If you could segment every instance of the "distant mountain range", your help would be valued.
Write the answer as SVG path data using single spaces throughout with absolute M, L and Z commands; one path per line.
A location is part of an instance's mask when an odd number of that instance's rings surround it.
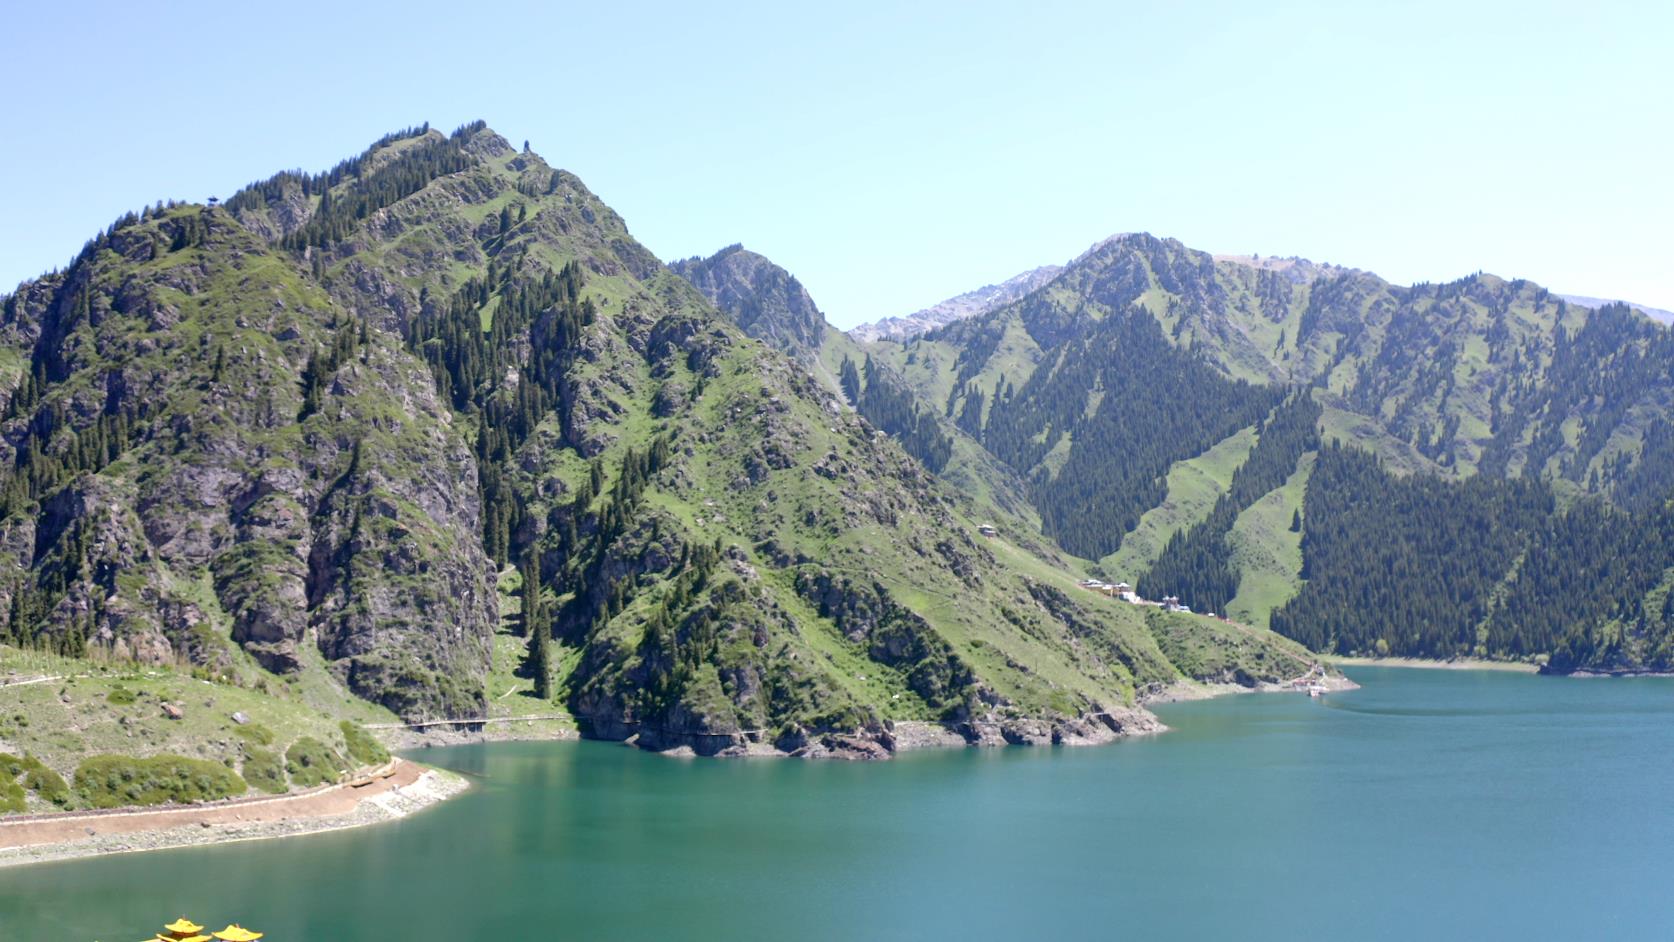
M 885 318 L 848 329 L 849 335 L 863 343 L 881 340 L 902 341 L 957 321 L 987 313 L 1019 299 L 1049 282 L 1064 270 L 1063 265 L 1045 265 L 1021 273 L 1003 281 L 960 294 L 910 314 Z M 1359 271 L 1292 256 L 1272 256 L 1221 254 L 1212 256 L 1213 260 L 1280 272 L 1295 283 L 1311 281 L 1322 275 Z M 1674 324 L 1674 312 L 1626 301 L 1567 294 L 1555 294 L 1570 303 L 1593 309 L 1613 303 L 1623 303 L 1664 324 Z M 1089 254 L 1109 242 L 1131 235 L 1123 233 L 1102 240 L 1089 249 Z
M 1147 596 L 1177 595 L 1198 610 L 1220 611 L 1337 653 L 1534 658 L 1556 671 L 1666 669 L 1674 658 L 1674 432 L 1674 333 L 1619 303 L 1574 302 L 1529 283 L 1480 274 L 1442 285 L 1395 286 L 1366 271 L 1294 258 L 1209 255 L 1141 232 L 1103 239 L 1060 270 L 1040 272 L 1008 302 L 988 288 L 941 308 L 945 324 L 920 333 L 916 322 L 889 340 L 826 339 L 817 365 L 834 376 L 863 361 L 865 380 L 847 383 L 862 412 L 942 476 L 958 475 L 969 492 L 1026 499 L 1045 533 L 1068 553 L 1098 561 L 1101 576 L 1133 582 Z M 1542 573 L 1560 568 L 1589 589 L 1565 593 Z
M 1063 270 L 1062 266 L 1048 265 L 1023 272 L 997 284 L 989 285 L 958 295 L 908 315 L 886 318 L 874 323 L 860 325 L 850 330 L 850 335 L 862 342 L 878 340 L 902 340 L 962 319 L 986 313 L 1018 299 L 1042 286 Z
M 1478 275 L 1441 285 L 1396 286 L 1367 272 L 1293 259 L 1215 256 L 1143 233 L 1100 241 L 1035 292 L 904 341 L 866 344 L 867 352 L 1022 478 L 1048 537 L 1153 595 L 1177 594 L 1196 608 L 1223 611 L 1339 653 L 1550 658 L 1552 669 L 1665 669 L 1674 653 L 1674 548 L 1660 534 L 1674 532 L 1674 333 L 1620 304 L 1577 304 L 1528 282 Z M 1541 558 L 1567 567 L 1589 587 L 1578 595 L 1543 594 L 1544 574 L 1522 568 Z M 1473 549 L 1466 530 L 1440 544 L 1426 541 L 1473 516 L 1505 542 Z
M 1562 294 L 1557 295 L 1570 303 L 1576 304 L 1589 308 L 1599 308 L 1614 303 L 1620 303 L 1625 304 L 1666 325 L 1674 324 L 1674 312 L 1625 301 L 1604 299 L 1577 295 Z

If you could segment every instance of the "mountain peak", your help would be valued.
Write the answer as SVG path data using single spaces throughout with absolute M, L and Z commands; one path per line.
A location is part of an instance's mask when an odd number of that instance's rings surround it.
M 1214 254 L 1214 262 L 1238 265 L 1282 273 L 1291 281 L 1298 284 L 1311 282 L 1320 278 L 1355 272 L 1360 270 L 1328 263 L 1316 262 L 1297 256 L 1280 257 L 1274 256 L 1227 254 Z
M 735 242 L 706 258 L 696 256 L 671 263 L 669 268 L 686 280 L 749 335 L 769 343 L 804 360 L 822 345 L 826 323 L 823 315 L 803 285 L 783 267 Z
M 886 318 L 850 329 L 849 334 L 861 343 L 879 340 L 904 340 L 954 322 L 988 313 L 1023 297 L 1046 284 L 1063 271 L 1063 266 L 1047 265 L 1028 270 L 997 284 L 991 284 L 949 298 L 908 315 Z

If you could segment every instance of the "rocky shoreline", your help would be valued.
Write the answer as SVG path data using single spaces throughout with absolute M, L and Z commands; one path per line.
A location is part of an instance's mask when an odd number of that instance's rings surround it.
M 102 814 L 74 814 L 0 820 L 0 868 L 110 854 L 268 839 L 361 827 L 403 818 L 468 790 L 469 781 L 454 773 L 398 758 L 399 774 L 374 790 L 359 794 L 349 785 L 269 799 L 249 799 L 213 805 L 160 809 L 139 809 Z M 1253 685 L 1184 681 L 1141 695 L 1138 704 L 1075 717 L 983 719 L 954 726 L 926 721 L 896 721 L 864 734 L 828 734 L 810 738 L 791 752 L 763 742 L 743 742 L 704 755 L 723 757 L 886 759 L 895 754 L 930 749 L 1037 745 L 1091 746 L 1168 730 L 1147 706 L 1245 693 L 1295 693 L 1295 687 L 1270 682 Z M 444 727 L 386 732 L 384 738 L 394 748 L 409 749 L 504 741 L 569 741 L 581 738 L 574 726 L 532 721 L 475 728 Z M 635 733 L 615 741 L 670 757 L 700 756 L 688 743 L 654 750 Z M 1328 691 L 1356 689 L 1358 685 L 1342 675 L 1322 681 Z M 43 834 L 43 826 L 57 830 Z
M 468 780 L 454 773 L 397 759 L 397 774 L 382 786 L 366 786 L 371 792 L 360 795 L 350 784 L 310 793 L 195 807 L 132 810 L 103 815 L 83 814 L 40 816 L 25 820 L 0 821 L 0 868 L 103 855 L 277 838 L 362 827 L 405 818 L 469 789 Z
M 1140 702 L 1143 706 L 1203 700 L 1229 695 L 1257 693 L 1285 693 L 1302 694 L 1304 690 L 1285 683 L 1261 682 L 1252 686 L 1228 682 L 1194 681 L 1182 681 L 1141 695 Z M 1314 683 L 1324 688 L 1326 692 L 1338 692 L 1359 689 L 1360 685 L 1343 675 L 1328 675 Z
M 487 742 L 592 740 L 618 743 L 662 756 L 678 758 L 781 758 L 883 760 L 897 754 L 928 749 L 1036 745 L 1089 746 L 1107 744 L 1123 738 L 1164 733 L 1168 729 L 1147 707 L 1244 693 L 1302 693 L 1291 684 L 1262 682 L 1253 685 L 1228 682 L 1182 681 L 1141 694 L 1135 706 L 1117 707 L 1073 717 L 988 717 L 956 724 L 911 720 L 887 722 L 876 728 L 848 732 L 807 733 L 770 743 L 746 732 L 703 734 L 670 734 L 622 723 L 608 728 L 605 735 L 584 736 L 575 727 L 528 723 L 475 727 L 446 727 L 396 731 L 384 735 L 391 748 L 414 749 Z M 1330 692 L 1358 689 L 1358 684 L 1338 674 L 1316 682 Z
M 580 734 L 570 721 L 555 719 L 551 720 L 524 720 L 475 726 L 434 726 L 412 729 L 378 729 L 379 737 L 391 751 L 493 742 L 544 741 L 570 741 L 580 739 Z

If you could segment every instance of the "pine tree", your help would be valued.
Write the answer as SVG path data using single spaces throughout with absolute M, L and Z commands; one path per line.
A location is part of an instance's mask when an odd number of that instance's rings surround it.
M 861 400 L 860 376 L 853 362 L 849 357 L 845 356 L 840 368 L 840 385 L 851 404 L 858 408 Z
M 541 623 L 529 638 L 529 669 L 533 676 L 533 693 L 539 700 L 550 701 L 553 697 L 550 634 L 545 625 Z
M 538 557 L 532 554 L 523 563 L 522 613 L 525 632 L 528 638 L 526 667 L 533 679 L 535 696 L 543 700 L 550 700 L 553 694 L 551 677 L 550 628 L 542 604 Z

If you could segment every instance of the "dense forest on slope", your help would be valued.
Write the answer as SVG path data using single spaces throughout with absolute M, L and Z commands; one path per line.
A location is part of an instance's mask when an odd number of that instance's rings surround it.
M 1534 534 L 1517 576 L 1505 590 L 1486 628 L 1487 649 L 1517 658 L 1550 653 L 1548 669 L 1555 671 L 1674 671 L 1674 606 L 1667 597 L 1674 582 L 1674 504 L 1632 515 L 1592 502 L 1579 504 Z
M 896 438 L 907 452 L 917 458 L 932 472 L 941 472 L 951 455 L 952 443 L 933 415 L 922 409 L 917 398 L 894 377 L 884 372 L 868 357 L 858 370 L 851 359 L 844 358 L 839 373 L 839 381 L 842 391 L 852 405 L 874 425 Z
M 1427 475 L 1399 478 L 1382 469 L 1374 456 L 1334 444 L 1321 451 L 1305 500 L 1305 586 L 1298 597 L 1272 615 L 1272 628 L 1315 649 L 1343 653 L 1442 658 L 1472 656 L 1526 658 L 1549 653 L 1551 669 L 1660 669 L 1667 664 L 1674 635 L 1656 590 L 1674 570 L 1674 514 L 1667 508 L 1631 515 L 1592 499 L 1560 511 L 1544 483 L 1479 476 L 1458 483 Z
M 1319 650 L 1435 657 L 1468 656 L 1477 650 L 1476 628 L 1489 614 L 1495 588 L 1509 575 L 1529 533 L 1553 514 L 1554 500 L 1545 485 L 1521 481 L 1506 482 L 1480 475 L 1458 485 L 1431 474 L 1398 479 L 1383 469 L 1373 455 L 1333 443 L 1319 453 L 1304 503 L 1304 589 L 1297 598 L 1271 615 L 1273 629 Z
M 1034 498 L 1047 534 L 1070 552 L 1093 559 L 1111 552 L 1144 512 L 1164 497 L 1163 477 L 1172 463 L 1198 453 L 1267 412 L 1278 398 L 1273 390 L 1225 378 L 1198 357 L 1169 343 L 1157 322 L 1144 310 L 1135 309 L 1088 324 L 1085 335 L 1066 342 L 1052 369 L 1038 370 L 1019 388 L 996 380 L 986 422 L 980 425 L 982 443 L 1015 468 L 1036 468 L 1054 449 L 1067 444 L 1067 454 L 1055 473 L 1036 476 Z M 977 429 L 982 392 L 972 387 L 965 397 L 968 418 L 961 417 L 961 427 Z

